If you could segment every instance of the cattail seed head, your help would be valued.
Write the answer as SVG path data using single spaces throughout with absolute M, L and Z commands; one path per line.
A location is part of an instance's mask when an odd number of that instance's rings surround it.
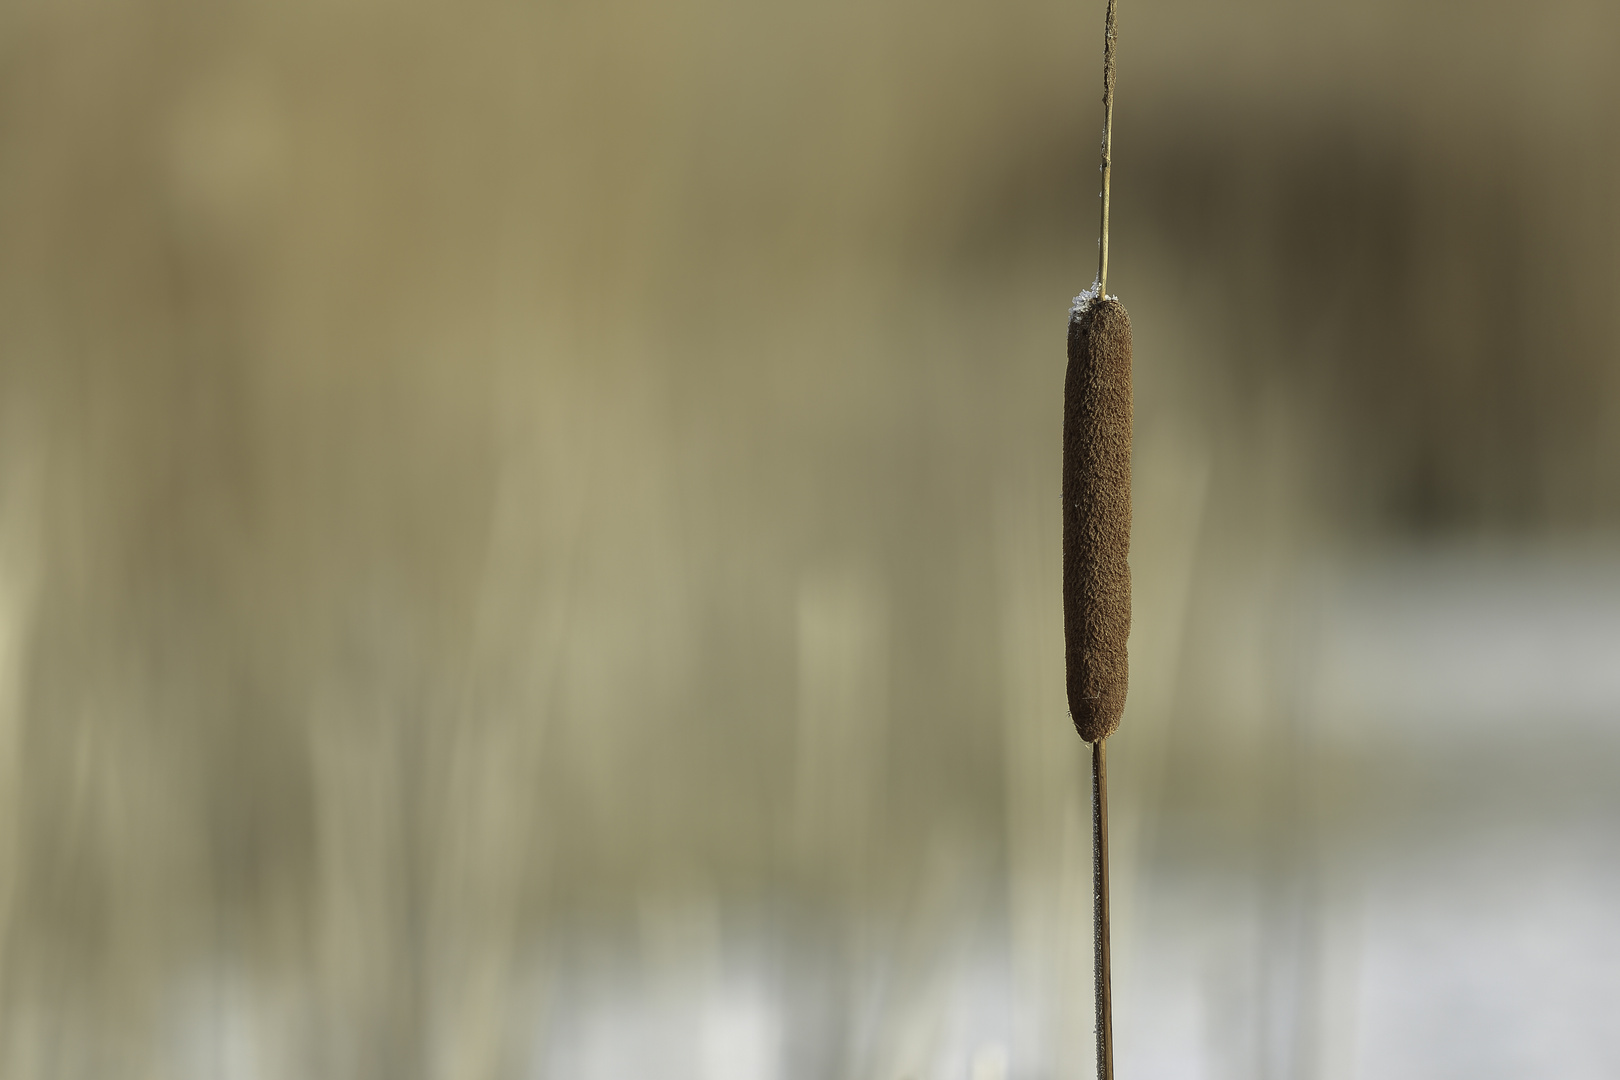
M 1100 298 L 1072 312 L 1069 327 L 1063 439 L 1063 585 L 1067 691 L 1072 719 L 1079 734 L 1087 743 L 1107 737 L 1118 728 L 1126 697 L 1128 668 L 1127 647 L 1131 616 L 1129 553 L 1131 514 L 1132 343 L 1129 317 L 1117 299 Z

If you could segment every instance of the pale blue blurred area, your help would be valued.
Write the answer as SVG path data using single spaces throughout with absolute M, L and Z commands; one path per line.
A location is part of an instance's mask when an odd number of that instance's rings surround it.
M 1093 1075 L 1089 757 L 1068 723 L 1062 683 L 1057 487 L 1065 311 L 1093 276 L 1101 4 L 432 3 L 113 2 L 0 6 L 0 1080 L 364 1078 L 395 1080 L 1065 1080 Z M 1620 662 L 1620 123 L 1620 22 L 1602 5 L 1196 4 L 1122 3 L 1110 280 L 1135 320 L 1134 605 L 1129 712 L 1110 745 L 1119 1080 L 1608 1077 L 1620 1072 Z
M 1620 1061 L 1610 1019 L 1620 1005 L 1620 850 L 1615 839 L 1620 809 L 1612 778 L 1620 750 L 1612 658 L 1620 654 L 1620 560 L 1603 548 L 1452 545 L 1319 565 L 1288 607 L 1285 684 L 1260 710 L 1273 763 L 1246 807 L 1217 807 L 1206 794 L 1167 797 L 1160 812 L 1178 818 L 1176 852 L 1153 859 L 1131 942 L 1121 1050 L 1144 1075 L 1467 1076 L 1608 1076 Z M 1243 767 L 1212 746 L 1182 770 Z

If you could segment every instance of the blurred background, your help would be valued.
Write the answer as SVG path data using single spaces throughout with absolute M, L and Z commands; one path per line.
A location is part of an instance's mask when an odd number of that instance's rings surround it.
M 1102 4 L 684 0 L 200 3 L 195 0 L 13 1 L 0 7 L 0 1078 L 790 1080 L 1067 1080 L 1091 1072 L 1089 760 L 1065 713 L 1059 599 L 1058 448 L 1067 304 L 1094 278 Z M 1620 26 L 1610 3 L 1121 2 L 1111 279 L 1137 327 L 1131 704 L 1111 747 L 1118 1073 L 1121 1079 L 1613 1078 L 1620 1066 Z

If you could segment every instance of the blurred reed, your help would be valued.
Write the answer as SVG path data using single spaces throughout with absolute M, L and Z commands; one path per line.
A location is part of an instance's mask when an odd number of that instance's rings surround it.
M 1075 282 L 1091 272 L 1096 20 L 1067 6 L 401 3 L 235 5 L 126 0 L 105 6 L 13 4 L 0 11 L 0 1077 L 638 1076 L 750 1077 L 1083 1075 L 1091 1060 L 1083 762 L 1063 715 L 1056 490 L 1062 354 L 1051 346 Z M 1299 1019 L 1343 992 L 1333 964 L 1387 953 L 1331 945 L 1341 872 L 1319 843 L 1368 844 L 1364 758 L 1314 734 L 1311 669 L 1321 565 L 1350 552 L 1495 537 L 1540 550 L 1613 529 L 1620 506 L 1617 339 L 1613 17 L 1557 3 L 1530 30 L 1506 3 L 1455 12 L 1178 4 L 1126 13 L 1132 98 L 1120 103 L 1114 277 L 1138 321 L 1132 717 L 1114 749 L 1117 962 L 1122 1075 L 1311 1073 L 1349 1035 Z M 1593 779 L 1567 813 L 1609 821 Z M 1454 782 L 1469 806 L 1492 758 Z

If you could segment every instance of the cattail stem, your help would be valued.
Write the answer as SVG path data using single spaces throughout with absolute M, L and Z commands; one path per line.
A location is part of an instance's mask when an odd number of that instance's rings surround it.
M 1116 0 L 1109 0 L 1106 15 L 1103 83 L 1104 127 L 1101 149 L 1101 172 L 1102 176 L 1098 287 L 1098 299 L 1105 298 L 1108 266 L 1110 187 L 1111 171 L 1111 136 L 1115 79 L 1115 51 L 1117 39 L 1116 18 Z
M 1092 794 L 1094 858 L 1094 956 L 1097 1080 L 1113 1080 L 1113 1054 L 1111 1016 L 1111 964 L 1109 906 L 1107 791 L 1105 739 L 1099 738 L 1092 742 Z
M 1112 128 L 1117 34 L 1115 0 L 1108 0 L 1105 25 L 1101 213 L 1098 270 L 1094 297 L 1084 293 L 1071 311 L 1068 372 L 1065 379 L 1064 464 L 1064 586 L 1067 683 L 1071 714 L 1078 732 L 1092 745 L 1093 878 L 1096 1063 L 1098 1080 L 1113 1080 L 1113 1064 L 1106 755 L 1105 739 L 1118 725 L 1124 704 L 1130 615 L 1128 550 L 1130 514 L 1131 355 L 1130 324 L 1123 307 L 1107 295 Z
M 1111 1009 L 1111 959 L 1109 905 L 1107 793 L 1105 738 L 1096 738 L 1092 744 L 1093 772 L 1094 909 L 1094 962 L 1096 1029 L 1096 1060 L 1098 1080 L 1113 1080 L 1113 1055 Z M 1097 297 L 1100 302 L 1107 297 L 1111 163 L 1111 142 L 1115 80 L 1115 54 L 1117 42 L 1116 0 L 1108 0 L 1105 23 L 1103 79 L 1104 128 L 1101 149 L 1101 173 L 1102 179 Z

